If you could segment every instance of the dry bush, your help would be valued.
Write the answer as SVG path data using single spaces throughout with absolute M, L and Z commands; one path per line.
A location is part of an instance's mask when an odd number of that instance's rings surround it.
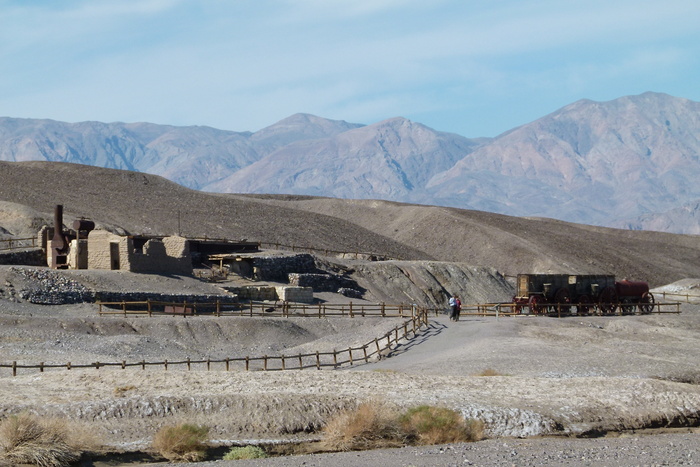
M 329 421 L 324 429 L 324 438 L 321 445 L 325 449 L 335 451 L 345 451 L 394 447 L 404 445 L 408 440 L 398 423 L 398 415 L 396 410 L 385 404 L 375 401 L 361 403 L 357 408 L 340 412 Z
M 85 447 L 84 443 L 79 438 L 81 430 L 74 430 L 67 421 L 60 419 L 40 419 L 39 417 L 27 414 L 12 415 L 0 424 L 0 443 L 4 451 L 2 457 L 13 465 L 20 464 L 30 464 L 45 467 L 57 467 L 66 466 L 80 459 Z
M 129 391 L 135 390 L 137 386 L 130 385 L 126 385 L 128 386 L 123 386 L 115 387 L 114 392 L 115 397 L 125 397 L 126 393 Z
M 181 424 L 176 426 L 166 426 L 161 428 L 155 435 L 152 445 L 155 450 L 161 455 L 170 461 L 183 462 L 195 462 L 204 460 L 206 457 L 208 435 L 209 429 L 205 426 L 200 426 L 189 424 Z
M 490 368 L 487 368 L 476 374 L 475 376 L 504 376 L 495 370 Z
M 413 433 L 417 439 L 418 444 L 438 444 L 471 441 L 477 441 L 484 438 L 484 425 L 482 421 L 471 419 L 467 420 L 457 411 L 447 408 L 423 405 L 410 409 L 400 417 L 399 421 L 403 430 L 408 433 Z
M 237 460 L 252 459 L 267 458 L 268 456 L 264 450 L 258 446 L 249 445 L 242 447 L 233 447 L 223 458 L 223 460 Z

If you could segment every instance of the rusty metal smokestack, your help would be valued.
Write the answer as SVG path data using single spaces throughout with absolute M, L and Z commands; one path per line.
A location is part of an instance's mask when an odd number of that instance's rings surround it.
M 54 234 L 51 243 L 51 254 L 52 262 L 50 266 L 55 269 L 68 267 L 68 253 L 69 245 L 63 233 L 63 205 L 56 205 L 54 216 Z
M 51 242 L 51 246 L 53 250 L 62 251 L 66 249 L 66 243 L 65 238 L 63 235 L 63 205 L 56 205 L 54 215 L 54 234 Z

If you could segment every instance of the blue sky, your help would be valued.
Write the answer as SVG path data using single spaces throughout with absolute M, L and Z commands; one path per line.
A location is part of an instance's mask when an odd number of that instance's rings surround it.
M 366 124 L 397 116 L 468 137 L 491 136 L 529 122 L 582 98 L 604 101 L 652 90 L 700 102 L 700 0 L 480 0 L 272 0 L 0 0 L 0 116 L 52 119 L 73 122 L 90 120 L 209 126 L 234 131 L 255 131 L 298 112 Z

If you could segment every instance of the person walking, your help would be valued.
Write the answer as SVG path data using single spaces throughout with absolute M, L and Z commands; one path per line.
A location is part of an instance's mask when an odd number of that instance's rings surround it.
M 459 319 L 461 312 L 461 301 L 458 296 L 455 296 L 455 317 L 454 321 L 459 321 Z
M 450 312 L 450 321 L 457 321 L 459 316 L 459 311 L 461 308 L 461 303 L 457 295 L 453 295 L 449 300 Z

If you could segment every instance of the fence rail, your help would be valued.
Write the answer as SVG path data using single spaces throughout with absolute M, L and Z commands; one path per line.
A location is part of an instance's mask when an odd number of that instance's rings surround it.
M 665 300 L 667 296 L 668 297 L 677 297 L 677 299 L 684 299 L 685 303 L 694 304 L 700 304 L 700 295 L 695 295 L 687 293 L 683 294 L 679 293 L 663 292 L 654 292 L 655 296 L 662 296 Z
M 564 305 L 538 305 L 544 310 L 539 313 L 532 313 L 527 305 L 511 303 L 492 303 L 490 304 L 467 304 L 462 306 L 461 315 L 482 316 L 518 316 L 525 315 L 554 316 L 571 316 L 577 308 L 576 304 Z M 658 302 L 651 304 L 644 304 L 651 307 L 651 311 L 644 313 L 640 312 L 637 304 L 620 303 L 600 304 L 593 304 L 587 305 L 587 315 L 606 315 L 649 314 L 654 313 L 661 314 L 668 313 L 677 314 L 681 313 L 680 302 Z M 427 312 L 436 316 L 447 312 L 447 307 L 443 308 L 428 308 Z M 612 311 L 607 313 L 601 311 L 601 307 Z
M 28 237 L 24 238 L 14 238 L 0 239 L 0 251 L 14 250 L 19 249 L 30 248 L 35 248 L 38 242 L 37 237 Z
M 311 305 L 279 301 L 274 303 L 267 302 L 229 303 L 219 301 L 213 302 L 167 302 L 148 300 L 144 301 L 98 302 L 98 315 L 146 315 L 150 317 L 156 316 L 171 315 L 186 317 L 200 315 L 226 316 L 309 317 L 316 317 L 320 318 L 333 316 L 350 317 L 397 317 L 401 318 L 412 317 L 417 313 L 418 308 L 414 305 L 396 304 L 354 304 L 350 302 L 346 304 L 321 304 Z
M 161 367 L 165 370 L 175 366 L 185 366 L 188 371 L 192 370 L 194 365 L 206 365 L 207 371 L 211 370 L 213 365 L 218 365 L 227 371 L 238 369 L 248 371 L 275 371 L 298 370 L 313 368 L 320 370 L 326 368 L 336 368 L 357 363 L 368 363 L 370 358 L 376 356 L 380 358 L 385 353 L 395 347 L 402 341 L 415 338 L 423 327 L 429 325 L 428 315 L 425 309 L 419 309 L 416 314 L 385 334 L 361 346 L 327 352 L 301 353 L 294 355 L 261 356 L 253 357 L 249 356 L 220 359 L 212 359 L 192 360 L 188 358 L 184 360 L 149 362 L 143 360 L 139 362 L 128 362 L 124 359 L 120 362 L 96 362 L 88 364 L 55 364 L 42 362 L 38 364 L 19 364 L 15 361 L 10 364 L 0 364 L 0 368 L 10 368 L 14 377 L 20 369 L 37 369 L 42 372 L 47 369 L 66 369 L 93 368 L 97 370 L 108 367 L 115 367 L 123 369 L 132 368 Z

